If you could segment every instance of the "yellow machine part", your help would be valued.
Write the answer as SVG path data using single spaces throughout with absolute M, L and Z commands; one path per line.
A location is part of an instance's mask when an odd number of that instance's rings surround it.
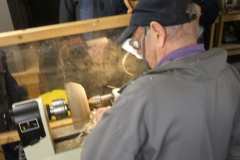
M 43 103 L 46 105 L 47 104 L 51 106 L 52 105 L 52 101 L 55 100 L 60 99 L 64 99 L 67 104 L 68 104 L 68 100 L 67 98 L 66 91 L 64 90 L 52 90 L 54 91 L 47 92 L 39 96 L 41 99 L 42 97 Z

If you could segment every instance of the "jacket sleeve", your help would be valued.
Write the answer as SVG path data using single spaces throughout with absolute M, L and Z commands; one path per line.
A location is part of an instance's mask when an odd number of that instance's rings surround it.
M 97 125 L 87 137 L 84 143 L 81 154 L 81 160 L 126 160 L 137 159 L 137 155 L 140 146 L 144 143 L 144 139 L 147 135 L 142 119 L 144 119 L 144 112 L 141 112 L 141 110 L 136 111 L 136 105 L 134 100 L 129 100 L 127 96 L 125 97 L 121 95 L 115 103 L 112 108 L 104 113 L 102 118 Z
M 219 11 L 218 0 L 193 0 L 195 3 L 201 7 L 201 13 L 200 24 L 204 26 L 207 26 L 213 24 L 217 17 L 219 13 Z
M 230 143 L 229 147 L 227 160 L 239 160 L 240 158 L 240 115 L 239 117 L 240 113 L 240 106 L 239 106 L 237 111 L 235 115 L 234 121 L 232 129 L 232 133 L 230 141 Z
M 74 21 L 76 21 L 76 2 L 73 0 L 60 0 L 59 16 L 59 23 L 69 22 Z

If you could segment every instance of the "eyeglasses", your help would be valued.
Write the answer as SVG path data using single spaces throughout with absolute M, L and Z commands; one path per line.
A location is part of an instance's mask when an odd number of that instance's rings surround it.
M 138 39 L 140 38 L 143 33 L 144 33 L 144 36 L 142 41 L 142 49 L 141 47 L 142 51 L 142 56 L 144 61 L 144 65 L 145 65 L 147 71 L 149 70 L 148 67 L 147 62 L 145 58 L 145 40 L 147 33 L 148 27 L 143 27 L 144 31 L 138 36 L 133 38 L 129 41 L 129 45 L 135 49 L 137 50 L 140 49 L 140 45 L 141 43 L 139 43 Z
M 135 49 L 137 50 L 140 49 L 140 44 L 138 40 L 144 32 L 143 32 L 138 36 L 133 38 L 129 41 L 129 45 Z

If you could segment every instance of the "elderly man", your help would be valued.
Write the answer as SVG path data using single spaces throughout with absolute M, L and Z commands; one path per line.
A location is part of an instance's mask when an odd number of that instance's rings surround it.
M 197 40 L 201 33 L 201 29 L 196 21 L 196 7 L 187 0 L 141 0 L 133 11 L 130 25 L 123 33 L 117 41 L 119 44 L 131 36 L 130 45 L 137 50 L 138 54 L 142 55 L 152 69 L 145 74 L 136 78 L 122 87 L 120 96 L 111 108 L 104 113 L 102 118 L 87 138 L 83 147 L 81 155 L 81 160 L 186 160 L 215 160 L 236 159 L 240 158 L 238 149 L 240 144 L 240 100 L 240 78 L 237 70 L 230 65 L 226 63 L 227 54 L 224 49 L 215 48 L 209 51 L 205 51 L 203 44 L 196 44 Z

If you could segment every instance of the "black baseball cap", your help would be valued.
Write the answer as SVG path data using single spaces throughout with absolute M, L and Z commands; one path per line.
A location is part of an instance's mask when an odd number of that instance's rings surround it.
M 128 26 L 118 39 L 117 44 L 121 43 L 122 42 L 131 36 L 131 34 L 135 31 L 138 26 L 149 26 L 151 21 L 156 21 L 162 25 L 163 26 L 170 26 L 182 24 L 189 22 L 197 18 L 197 15 L 192 15 L 190 18 L 190 15 L 186 12 L 188 3 L 192 3 L 192 0 L 139 0 L 138 3 L 134 9 L 132 13 L 131 19 L 130 22 L 130 26 Z

